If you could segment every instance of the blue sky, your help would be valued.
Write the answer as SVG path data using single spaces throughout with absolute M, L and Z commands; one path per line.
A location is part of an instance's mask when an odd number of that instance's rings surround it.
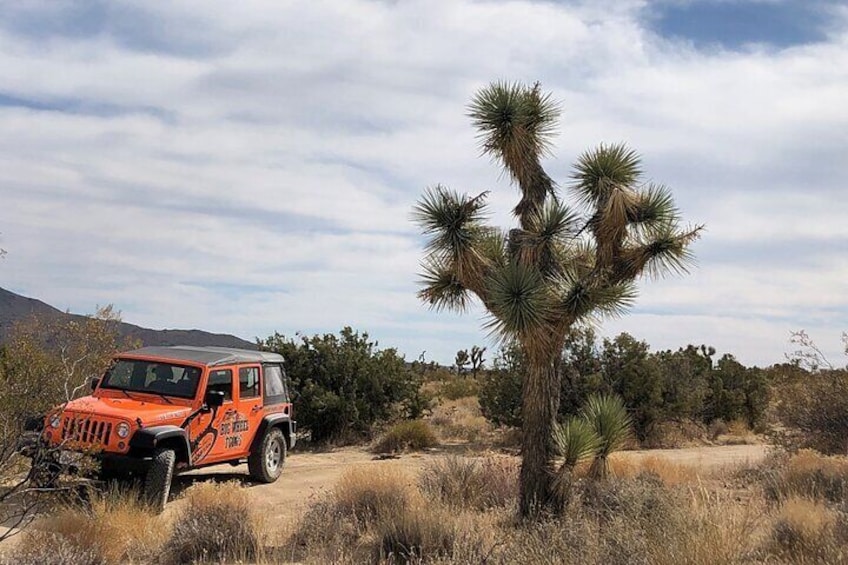
M 410 209 L 424 188 L 440 182 L 468 193 L 492 189 L 493 221 L 508 226 L 517 192 L 479 151 L 464 107 L 475 90 L 492 80 L 539 81 L 562 102 L 565 114 L 548 171 L 563 186 L 576 156 L 596 143 L 626 141 L 641 152 L 649 179 L 671 186 L 685 218 L 708 227 L 695 249 L 699 264 L 689 276 L 645 283 L 638 304 L 629 315 L 599 326 L 605 336 L 625 330 L 661 349 L 706 342 L 751 364 L 782 362 L 791 330 L 805 328 L 833 358 L 841 359 L 839 335 L 848 328 L 848 195 L 845 162 L 848 140 L 848 10 L 838 2 L 758 0 L 555 2 L 532 1 L 279 1 L 149 3 L 62 1 L 0 2 L 0 199 L 0 286 L 83 314 L 110 302 L 132 323 L 159 328 L 200 328 L 248 337 L 336 331 L 346 324 L 369 332 L 384 346 L 450 363 L 457 349 L 487 343 L 479 308 L 462 316 L 431 312 L 414 297 L 423 241 L 410 221 Z

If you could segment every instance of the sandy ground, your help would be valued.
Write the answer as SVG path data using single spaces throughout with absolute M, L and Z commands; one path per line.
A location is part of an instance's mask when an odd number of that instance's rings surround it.
M 345 448 L 323 453 L 300 453 L 296 451 L 289 454 L 283 474 L 277 482 L 269 485 L 251 484 L 247 482 L 247 465 L 235 467 L 229 465 L 212 467 L 178 476 L 175 492 L 181 491 L 194 482 L 208 480 L 238 480 L 250 485 L 250 492 L 265 515 L 271 519 L 294 520 L 322 493 L 328 491 L 345 471 L 356 466 L 370 466 L 376 468 L 388 465 L 398 465 L 414 475 L 426 462 L 455 450 L 448 448 L 423 453 L 409 454 L 393 459 L 380 460 L 361 448 Z M 766 456 L 768 445 L 735 445 L 729 446 L 701 447 L 676 449 L 630 451 L 617 454 L 620 458 L 637 462 L 648 458 L 665 459 L 677 464 L 696 468 L 707 471 L 729 466 L 757 463 Z M 177 500 L 169 504 L 168 512 L 176 510 L 181 502 Z

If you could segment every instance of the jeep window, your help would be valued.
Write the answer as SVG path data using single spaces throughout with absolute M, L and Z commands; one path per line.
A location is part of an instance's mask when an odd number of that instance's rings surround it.
M 207 392 L 214 391 L 224 392 L 224 400 L 228 401 L 232 400 L 232 372 L 229 368 L 222 370 L 215 370 L 210 372 L 207 387 Z
M 154 361 L 123 359 L 118 359 L 106 373 L 100 385 L 102 389 L 121 390 L 132 392 L 150 393 L 183 398 L 194 398 L 201 373 L 199 368 Z
M 286 401 L 287 397 L 284 380 L 284 374 L 281 366 L 274 364 L 263 365 L 264 381 L 264 404 L 266 405 L 282 403 Z
M 243 367 L 239 369 L 239 395 L 240 399 L 253 398 L 260 396 L 259 367 Z

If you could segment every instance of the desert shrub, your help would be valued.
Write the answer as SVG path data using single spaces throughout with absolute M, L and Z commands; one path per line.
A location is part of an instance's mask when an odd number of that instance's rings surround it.
M 485 418 L 497 426 L 521 427 L 521 412 L 522 374 L 516 369 L 503 369 L 496 366 L 495 369 L 487 372 L 481 381 L 479 388 L 479 402 L 482 414 Z
M 681 563 L 698 564 L 740 563 L 757 548 L 757 539 L 754 535 L 761 510 L 738 502 L 731 496 L 721 497 L 699 491 L 664 486 L 657 478 L 645 474 L 632 478 L 611 480 L 605 483 L 582 483 L 566 512 L 559 518 L 502 526 L 502 545 L 495 548 L 485 561 L 491 563 L 545 563 L 580 564 L 584 563 L 674 565 Z
M 806 373 L 786 381 L 778 389 L 778 401 L 776 415 L 785 426 L 797 432 L 778 438 L 788 448 L 809 447 L 828 454 L 845 453 L 848 449 L 848 370 L 831 370 L 812 373 Z
M 611 475 L 624 479 L 631 479 L 643 475 L 657 478 L 666 486 L 695 484 L 701 479 L 701 474 L 696 467 L 675 463 L 665 458 L 652 456 L 636 459 L 632 457 L 613 457 L 609 459 Z
M 263 546 L 262 526 L 254 512 L 247 490 L 235 483 L 201 483 L 191 487 L 186 491 L 184 505 L 178 511 L 171 534 L 164 547 L 164 553 L 172 563 L 216 562 L 257 559 Z
M 265 349 L 282 354 L 286 360 L 286 371 L 295 393 L 299 425 L 310 432 L 312 440 L 318 442 L 351 440 L 369 435 L 374 425 L 384 423 L 399 417 L 419 418 L 427 406 L 427 399 L 419 392 L 421 375 L 408 367 L 403 357 L 394 349 L 377 349 L 377 343 L 369 340 L 368 333 L 359 333 L 346 326 L 338 335 L 328 334 L 310 337 L 300 336 L 295 340 L 276 333 L 259 344 Z
M 719 417 L 727 421 L 742 419 L 754 430 L 762 426 L 769 400 L 765 373 L 758 368 L 745 368 L 730 355 L 725 355 L 714 363 L 712 357 L 716 353 L 712 347 L 691 345 L 673 352 L 650 353 L 648 344 L 625 333 L 599 343 L 590 329 L 576 329 L 568 336 L 560 357 L 561 397 L 559 420 L 564 421 L 578 413 L 590 396 L 615 394 L 622 398 L 633 420 L 635 436 L 646 446 L 662 445 L 663 435 L 655 429 L 667 422 L 694 422 L 707 423 Z M 514 346 L 507 346 L 496 357 L 494 367 L 481 382 L 479 396 L 483 415 L 496 425 L 521 426 L 521 380 L 526 364 Z M 703 430 L 691 428 L 683 431 L 685 435 L 696 430 L 699 438 Z
M 60 535 L 42 531 L 33 531 L 24 535 L 21 544 L 6 553 L 0 553 L 0 565 L 106 565 L 110 562 L 105 560 L 96 548 L 79 545 Z
M 409 476 L 394 466 L 384 467 L 364 466 L 349 470 L 338 480 L 333 491 L 333 502 L 340 511 L 354 517 L 363 522 L 372 522 L 378 519 L 385 519 L 402 513 L 411 503 L 414 494 Z
M 661 526 L 663 521 L 672 521 L 679 513 L 679 509 L 685 506 L 685 502 L 681 497 L 681 492 L 667 488 L 659 477 L 653 473 L 643 472 L 632 478 L 615 478 L 605 482 L 587 481 L 582 483 L 579 498 L 584 510 L 603 519 L 612 519 L 618 516 L 625 516 L 642 524 Z
M 116 350 L 129 346 L 133 341 L 121 338 L 119 330 L 120 315 L 107 306 L 91 316 L 55 315 L 31 316 L 16 322 L 10 330 L 0 351 L 0 463 L 0 515 L 0 524 L 25 526 L 41 511 L 46 499 L 26 489 L 45 475 L 36 466 L 35 472 L 30 472 L 29 462 L 18 456 L 17 444 L 27 426 L 39 426 L 45 413 L 57 405 L 88 393 L 89 378 L 102 376 Z M 34 455 L 41 461 L 56 461 L 48 449 L 37 449 Z M 0 533 L 0 542 L 9 534 L 4 528 Z M 61 473 L 59 469 L 49 471 L 55 477 Z
M 477 395 L 479 391 L 479 384 L 476 379 L 471 377 L 463 378 L 453 377 L 442 383 L 438 391 L 438 395 L 443 398 L 449 400 L 456 400 L 461 398 L 472 397 Z
M 846 528 L 846 516 L 825 507 L 822 503 L 803 498 L 791 497 L 785 501 L 773 525 L 769 552 L 779 557 L 798 563 L 844 563 L 848 558 L 844 548 L 848 538 L 848 528 Z
M 793 497 L 803 497 L 813 500 L 819 500 L 839 504 L 848 503 L 848 462 L 845 458 L 824 456 L 811 450 L 802 450 L 790 457 L 772 457 L 762 465 L 761 478 L 767 499 L 774 502 L 781 502 Z
M 728 424 L 723 420 L 719 418 L 715 418 L 709 425 L 708 430 L 708 434 L 711 440 L 715 440 L 722 435 L 728 434 L 729 430 Z
M 447 456 L 427 463 L 420 473 L 419 484 L 422 492 L 449 506 L 480 510 L 497 507 L 507 507 L 515 501 L 517 495 L 516 490 L 518 475 L 518 466 L 512 459 L 494 456 L 481 459 L 453 456 Z
M 370 554 L 366 551 L 363 556 L 358 552 L 361 537 L 365 534 L 365 527 L 353 516 L 340 509 L 331 495 L 326 494 L 312 503 L 298 522 L 293 533 L 286 539 L 285 543 L 273 553 L 271 562 L 295 563 L 357 563 L 369 560 Z
M 97 496 L 87 504 L 82 502 L 58 508 L 34 523 L 31 529 L 25 530 L 19 542 L 5 558 L 7 563 L 65 563 L 118 564 L 130 561 L 137 562 L 149 560 L 158 553 L 159 540 L 164 530 L 163 522 L 144 507 L 133 493 L 120 493 L 115 490 Z
M 391 453 L 409 450 L 420 450 L 438 445 L 438 441 L 431 427 L 424 420 L 408 420 L 394 425 L 379 439 L 373 447 L 373 451 L 377 453 Z
M 364 538 L 374 539 L 373 531 L 385 524 L 402 520 L 409 510 L 420 498 L 409 477 L 397 467 L 382 463 L 378 465 L 367 465 L 353 468 L 342 475 L 332 490 L 313 503 L 300 521 L 300 526 L 285 543 L 281 560 L 285 561 L 327 563 L 359 563 L 372 560 L 375 552 L 379 554 L 379 548 L 363 543 Z
M 700 445 L 703 438 L 709 434 L 707 427 L 698 421 L 686 419 L 687 420 L 670 420 L 659 422 L 655 424 L 646 439 L 640 443 L 642 447 L 648 449 L 675 449 L 690 446 L 694 444 Z
M 480 405 L 475 397 L 466 397 L 451 401 L 444 401 L 434 408 L 428 421 L 443 439 L 459 439 L 469 441 L 476 441 L 491 431 L 491 424 L 481 415 Z
M 458 534 L 458 528 L 454 518 L 438 507 L 423 505 L 416 508 L 409 508 L 391 519 L 384 519 L 377 527 L 376 536 L 379 541 L 377 557 L 393 563 L 401 563 L 429 561 L 435 558 L 452 556 Z

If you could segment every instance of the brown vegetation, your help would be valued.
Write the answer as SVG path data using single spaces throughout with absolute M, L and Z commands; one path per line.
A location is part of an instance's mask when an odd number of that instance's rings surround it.
M 422 420 L 408 420 L 394 425 L 382 436 L 377 441 L 373 448 L 374 453 L 393 453 L 411 450 L 420 450 L 433 447 L 439 443 L 428 423 Z

